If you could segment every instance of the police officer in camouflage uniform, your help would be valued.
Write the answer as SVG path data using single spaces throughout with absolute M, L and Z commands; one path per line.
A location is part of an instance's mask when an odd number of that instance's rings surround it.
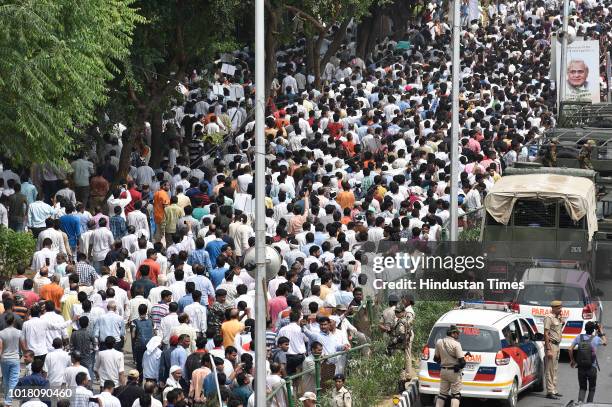
M 226 308 L 225 303 L 226 301 L 227 291 L 223 289 L 218 289 L 215 293 L 215 301 L 208 309 L 207 318 L 208 328 L 214 328 L 217 335 L 221 335 L 221 326 L 224 321 L 225 317 L 225 312 Z
M 405 356 L 405 367 L 400 378 L 403 383 L 411 379 L 412 371 L 411 345 L 412 335 L 412 327 L 414 320 L 414 313 L 407 310 L 401 302 L 395 308 L 395 322 L 389 334 L 390 338 L 387 347 L 387 352 L 390 356 L 397 350 L 403 351 Z
M 390 294 L 388 301 L 388 308 L 384 309 L 381 316 L 379 320 L 379 329 L 384 333 L 390 334 L 391 330 L 395 323 L 395 308 L 398 302 L 399 302 L 399 298 L 394 294 Z
M 440 380 L 440 392 L 435 407 L 444 407 L 448 399 L 451 402 L 450 407 L 459 407 L 462 387 L 462 375 L 461 371 L 465 364 L 464 354 L 461 345 L 458 340 L 460 332 L 456 325 L 451 325 L 447 331 L 447 337 L 440 339 L 436 342 L 434 360 L 441 365 Z

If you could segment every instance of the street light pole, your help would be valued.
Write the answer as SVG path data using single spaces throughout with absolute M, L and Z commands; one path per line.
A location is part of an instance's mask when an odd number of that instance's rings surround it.
M 265 140 L 264 134 L 265 108 L 265 61 L 264 0 L 255 0 L 255 82 L 256 90 L 255 113 L 255 204 L 256 260 L 256 295 L 255 364 L 256 368 L 255 385 L 255 406 L 266 406 L 266 342 L 265 338 L 266 320 L 266 308 L 264 294 L 266 266 L 265 241 Z
M 563 14 L 562 37 L 560 65 L 558 69 L 559 73 L 558 77 L 557 114 L 559 118 L 561 115 L 561 107 L 563 102 L 563 98 L 565 94 L 566 84 L 566 80 L 564 76 L 566 69 L 567 62 L 566 61 L 567 56 L 568 36 L 569 5 L 569 0 L 564 0 L 563 7 Z
M 450 241 L 455 243 L 458 239 L 458 201 L 459 163 L 459 153 L 458 149 L 459 141 L 459 96 L 460 54 L 460 14 L 461 0 L 454 0 L 453 20 L 452 41 L 452 103 L 451 152 L 450 150 L 451 164 L 450 225 Z

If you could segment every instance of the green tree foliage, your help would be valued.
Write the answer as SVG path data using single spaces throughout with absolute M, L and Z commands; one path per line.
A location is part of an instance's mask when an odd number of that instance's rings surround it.
M 106 84 L 117 71 L 117 61 L 126 57 L 135 25 L 142 20 L 133 6 L 134 0 L 109 0 L 105 1 L 89 0 L 1 0 L 0 5 L 0 87 L 0 151 L 20 163 L 59 160 L 72 149 L 72 134 L 92 121 L 95 107 L 104 102 L 107 96 Z
M 111 122 L 122 122 L 127 125 L 129 130 L 123 137 L 123 147 L 117 179 L 125 177 L 129 169 L 131 150 L 144 129 L 144 121 L 151 123 L 152 141 L 151 164 L 158 164 L 167 146 L 167 140 L 162 139 L 162 115 L 168 110 L 171 99 L 183 97 L 177 92 L 177 84 L 184 81 L 186 74 L 196 68 L 200 74 L 202 68 L 210 63 L 217 52 L 233 51 L 238 47 L 235 38 L 236 23 L 241 16 L 241 2 L 237 0 L 177 0 L 173 1 L 159 0 L 138 0 L 135 4 L 147 23 L 136 28 L 130 50 L 130 55 L 122 63 L 120 77 L 113 84 L 113 99 L 105 111 L 110 112 Z
M 0 275 L 8 277 L 14 275 L 18 265 L 22 264 L 29 265 L 29 261 L 34 253 L 36 243 L 34 238 L 30 233 L 16 232 L 0 225 Z

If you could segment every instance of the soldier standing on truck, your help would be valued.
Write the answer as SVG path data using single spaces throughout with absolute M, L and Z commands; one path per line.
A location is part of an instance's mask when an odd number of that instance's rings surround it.
M 588 140 L 583 146 L 580 152 L 578 157 L 580 165 L 580 168 L 584 169 L 588 169 L 592 170 L 593 166 L 591 161 L 592 149 L 596 146 L 596 142 L 593 140 Z
M 548 148 L 546 148 L 542 158 L 542 165 L 546 167 L 557 167 L 557 146 L 558 142 L 557 139 L 552 139 Z

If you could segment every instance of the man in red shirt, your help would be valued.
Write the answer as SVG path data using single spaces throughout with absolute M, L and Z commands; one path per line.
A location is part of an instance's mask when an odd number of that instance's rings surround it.
M 160 265 L 156 262 L 157 254 L 155 249 L 148 249 L 146 253 L 148 258 L 144 260 L 139 267 L 139 269 L 136 276 L 136 280 L 141 279 L 140 266 L 144 265 L 148 265 L 150 270 L 149 273 L 149 277 L 154 284 L 158 285 L 158 277 L 161 271 Z
M 276 291 L 276 297 L 275 297 L 268 301 L 269 313 L 270 317 L 272 321 L 272 326 L 275 327 L 277 318 L 280 312 L 284 310 L 288 307 L 286 296 L 288 291 L 288 287 L 285 283 L 281 283 Z
M 340 136 L 340 131 L 343 127 L 343 123 L 340 123 L 340 118 L 338 114 L 334 113 L 333 117 L 333 121 L 328 124 L 329 133 L 334 139 L 338 139 Z
M 36 293 L 32 291 L 33 287 L 33 279 L 26 279 L 23 284 L 23 290 L 18 291 L 16 294 L 22 296 L 24 299 L 24 307 L 29 308 L 40 300 L 40 297 Z
M 131 201 L 125 208 L 125 214 L 126 216 L 135 209 L 134 204 L 135 206 L 135 202 L 142 200 L 142 194 L 136 189 L 135 182 L 132 180 L 127 183 L 129 192 L 131 197 Z M 120 198 L 124 198 L 128 196 L 127 195 L 125 191 L 121 194 Z

